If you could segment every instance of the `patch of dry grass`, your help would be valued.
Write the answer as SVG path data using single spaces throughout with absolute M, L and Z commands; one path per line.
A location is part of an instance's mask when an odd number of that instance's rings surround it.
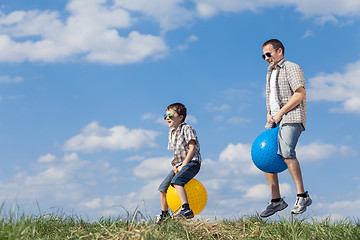
M 52 213 L 54 214 L 45 214 L 37 216 L 33 215 L 10 216 L 0 215 L 0 239 L 49 239 L 53 240 L 60 239 L 84 239 L 88 240 L 97 239 L 112 240 L 121 239 L 192 239 L 196 240 L 209 239 L 225 240 L 230 239 L 324 239 L 360 239 L 360 224 L 359 220 L 355 221 L 346 220 L 333 222 L 328 219 L 320 221 L 309 219 L 283 219 L 276 221 L 271 221 L 262 219 L 257 216 L 244 217 L 239 219 L 212 222 L 200 220 L 173 220 L 169 219 L 165 221 L 160 225 L 156 225 L 153 219 L 147 220 L 136 220 L 136 212 L 134 215 L 116 219 L 103 218 L 98 221 L 90 222 L 85 221 L 77 216 L 67 216 L 60 214 Z

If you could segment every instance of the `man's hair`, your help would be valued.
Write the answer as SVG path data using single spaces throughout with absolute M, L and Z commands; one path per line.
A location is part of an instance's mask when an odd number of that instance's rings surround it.
M 182 114 L 183 118 L 182 122 L 184 122 L 187 114 L 187 110 L 185 106 L 183 105 L 185 104 L 179 103 L 173 103 L 168 106 L 166 110 L 174 110 L 180 117 Z
M 270 44 L 275 48 L 273 49 L 278 50 L 280 47 L 282 50 L 284 56 L 285 50 L 284 46 L 280 40 L 276 39 L 271 39 L 267 41 L 262 45 L 262 49 L 263 48 L 267 45 Z

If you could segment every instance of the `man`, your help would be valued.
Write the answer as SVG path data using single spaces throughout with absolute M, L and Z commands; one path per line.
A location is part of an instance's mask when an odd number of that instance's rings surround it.
M 297 189 L 297 196 L 295 204 L 291 211 L 292 214 L 300 214 L 306 211 L 306 208 L 311 205 L 312 201 L 308 193 L 304 191 L 304 186 L 299 162 L 296 157 L 295 147 L 300 136 L 301 132 L 305 130 L 306 118 L 306 101 L 305 78 L 302 69 L 296 64 L 285 60 L 284 55 L 284 46 L 278 39 L 272 39 L 265 42 L 262 47 L 263 51 L 262 58 L 269 63 L 266 87 L 267 124 L 267 128 L 280 123 L 278 138 L 278 153 L 284 160 L 287 165 Z M 268 217 L 279 211 L 285 209 L 288 205 L 281 196 L 279 186 L 278 175 L 274 173 L 264 173 L 270 187 L 272 199 L 268 206 L 260 215 L 262 217 Z

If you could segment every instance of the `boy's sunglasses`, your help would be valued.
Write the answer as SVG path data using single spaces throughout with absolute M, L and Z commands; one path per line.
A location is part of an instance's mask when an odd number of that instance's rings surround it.
M 271 53 L 268 52 L 264 54 L 263 53 L 262 58 L 265 60 L 266 57 L 270 58 L 272 56 Z
M 167 114 L 164 115 L 164 120 L 168 119 L 166 118 L 169 117 L 169 119 L 173 119 L 172 118 L 174 115 L 171 113 Z

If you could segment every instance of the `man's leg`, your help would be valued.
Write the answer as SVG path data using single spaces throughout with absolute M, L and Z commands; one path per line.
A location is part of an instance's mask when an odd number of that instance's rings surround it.
M 290 173 L 296 186 L 297 192 L 297 194 L 301 194 L 305 192 L 304 189 L 303 181 L 302 176 L 300 165 L 298 160 L 296 158 L 294 159 L 284 159 L 284 160 L 288 167 Z
M 272 173 L 265 173 L 265 176 L 270 187 L 272 199 L 267 207 L 260 215 L 262 217 L 268 217 L 272 215 L 281 210 L 285 209 L 288 205 L 281 197 L 280 192 L 278 178 L 278 174 Z
M 301 170 L 299 162 L 296 158 L 294 159 L 284 159 L 284 160 L 288 167 L 290 173 L 296 186 L 297 190 L 297 194 L 296 201 L 292 210 L 291 211 L 292 214 L 300 214 L 306 211 L 307 207 L 311 205 L 312 204 L 312 200 L 307 192 L 305 192 L 303 182 Z
M 278 174 L 272 173 L 265 173 L 265 176 L 269 185 L 271 192 L 272 199 L 276 199 L 281 197 L 280 192 L 278 178 Z

